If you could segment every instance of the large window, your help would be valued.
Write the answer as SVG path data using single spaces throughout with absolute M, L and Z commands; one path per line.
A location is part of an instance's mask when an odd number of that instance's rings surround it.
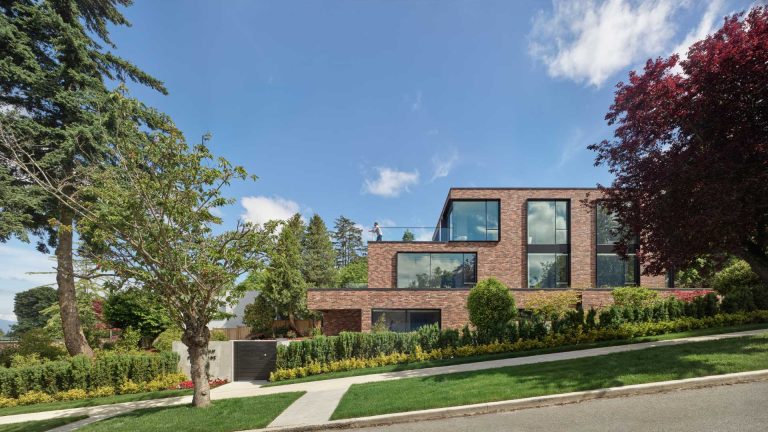
M 527 237 L 528 287 L 533 288 L 565 288 L 569 286 L 570 277 L 569 246 L 570 241 L 569 232 L 570 214 L 569 201 L 561 200 L 542 201 L 538 200 L 530 200 L 527 204 Z
M 452 201 L 447 219 L 443 223 L 445 228 L 447 228 L 447 239 L 450 241 L 499 241 L 499 212 L 500 208 L 498 200 L 489 200 L 487 201 Z
M 434 324 L 440 326 L 441 314 L 440 310 L 387 309 L 373 309 L 371 314 L 373 327 L 378 326 L 384 326 L 388 331 L 403 332 L 414 331 L 424 326 Z
M 474 285 L 477 281 L 476 272 L 477 257 L 476 253 L 409 253 L 402 252 L 397 254 L 397 288 L 460 288 Z
M 596 287 L 611 287 L 639 285 L 639 264 L 636 253 L 637 245 L 636 240 L 629 245 L 626 260 L 615 252 L 615 244 L 621 234 L 621 227 L 616 219 L 601 203 L 597 203 L 596 210 Z

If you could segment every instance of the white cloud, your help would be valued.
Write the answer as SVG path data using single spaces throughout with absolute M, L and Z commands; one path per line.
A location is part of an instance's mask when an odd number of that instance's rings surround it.
M 688 3 L 676 0 L 611 0 L 601 3 L 591 0 L 553 0 L 553 13 L 549 14 L 542 11 L 535 17 L 529 43 L 530 55 L 546 64 L 548 75 L 558 78 L 565 78 L 599 87 L 613 74 L 637 62 L 666 51 L 675 35 L 675 26 L 672 20 L 674 13 Z
M 587 152 L 587 146 L 589 143 L 584 132 L 581 128 L 576 127 L 571 131 L 567 140 L 560 150 L 560 157 L 556 166 L 557 169 L 561 169 L 580 151 Z
M 409 191 L 409 186 L 417 184 L 419 179 L 419 175 L 418 171 L 409 172 L 401 171 L 394 169 L 383 167 L 376 168 L 379 177 L 372 180 L 367 178 L 364 183 L 364 190 L 368 193 L 375 195 L 386 197 L 398 197 L 402 191 Z
M 241 204 L 246 212 L 242 214 L 242 218 L 246 221 L 258 224 L 263 224 L 271 220 L 287 220 L 300 211 L 300 205 L 293 201 L 277 196 L 271 198 L 264 196 L 252 196 L 241 198 Z
M 688 49 L 692 44 L 715 32 L 721 23 L 723 4 L 723 0 L 711 0 L 697 27 L 689 32 L 683 41 L 674 48 L 671 52 L 679 54 L 681 59 L 686 58 Z
M 435 154 L 432 158 L 431 162 L 433 170 L 431 181 L 444 177 L 447 177 L 458 160 L 458 153 L 455 148 L 446 152 Z

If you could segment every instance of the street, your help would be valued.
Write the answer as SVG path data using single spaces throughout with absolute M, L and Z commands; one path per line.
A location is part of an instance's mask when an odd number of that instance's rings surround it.
M 577 404 L 539 408 L 510 412 L 395 425 L 385 427 L 357 429 L 361 432 L 390 432 L 397 431 L 420 432 L 473 431 L 660 431 L 702 432 L 707 431 L 768 431 L 768 382 L 759 382 L 680 391 L 670 393 L 590 401 Z

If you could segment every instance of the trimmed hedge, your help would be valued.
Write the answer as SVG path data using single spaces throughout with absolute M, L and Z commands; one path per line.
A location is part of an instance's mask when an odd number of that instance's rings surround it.
M 52 395 L 63 391 L 78 389 L 89 391 L 102 387 L 112 387 L 117 388 L 127 381 L 142 383 L 148 382 L 160 376 L 178 372 L 179 355 L 170 351 L 157 354 L 102 354 L 93 359 L 82 356 L 76 356 L 65 360 L 53 361 L 38 365 L 16 368 L 0 368 L 0 396 L 16 398 L 31 391 L 37 391 Z
M 278 346 L 276 368 L 281 369 L 291 369 L 315 363 L 322 365 L 347 359 L 371 359 L 398 353 L 408 355 L 415 353 L 417 349 L 426 352 L 436 349 L 454 348 L 487 344 L 489 340 L 466 327 L 460 332 L 453 329 L 439 330 L 438 325 L 430 325 L 409 333 L 383 332 L 364 333 L 356 332 L 343 332 L 336 336 L 322 336 Z M 657 300 L 648 306 L 640 307 L 631 304 L 626 306 L 613 305 L 598 312 L 592 309 L 585 313 L 580 307 L 566 312 L 561 318 L 547 320 L 539 314 L 534 314 L 529 318 L 509 322 L 500 337 L 495 337 L 490 342 L 511 342 L 541 339 L 553 334 L 568 335 L 577 331 L 593 329 L 614 329 L 627 323 L 662 322 L 687 317 L 696 318 L 711 317 L 720 312 L 716 294 L 710 293 L 686 303 L 672 296 Z
M 768 323 L 768 311 L 755 311 L 746 313 L 724 314 L 700 318 L 685 317 L 674 320 L 661 322 L 623 323 L 614 328 L 586 329 L 581 327 L 567 334 L 557 334 L 551 333 L 540 339 L 519 339 L 515 341 L 506 341 L 480 345 L 469 345 L 457 347 L 447 346 L 426 351 L 417 346 L 413 352 L 384 354 L 370 358 L 349 358 L 335 360 L 324 364 L 314 361 L 300 367 L 280 368 L 270 374 L 270 381 L 279 381 L 326 373 L 430 360 L 525 351 L 611 340 L 619 340 L 699 329 L 761 323 Z

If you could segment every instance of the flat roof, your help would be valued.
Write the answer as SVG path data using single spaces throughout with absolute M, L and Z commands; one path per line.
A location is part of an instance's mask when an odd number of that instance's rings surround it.
M 598 190 L 598 187 L 451 187 L 450 190 Z

